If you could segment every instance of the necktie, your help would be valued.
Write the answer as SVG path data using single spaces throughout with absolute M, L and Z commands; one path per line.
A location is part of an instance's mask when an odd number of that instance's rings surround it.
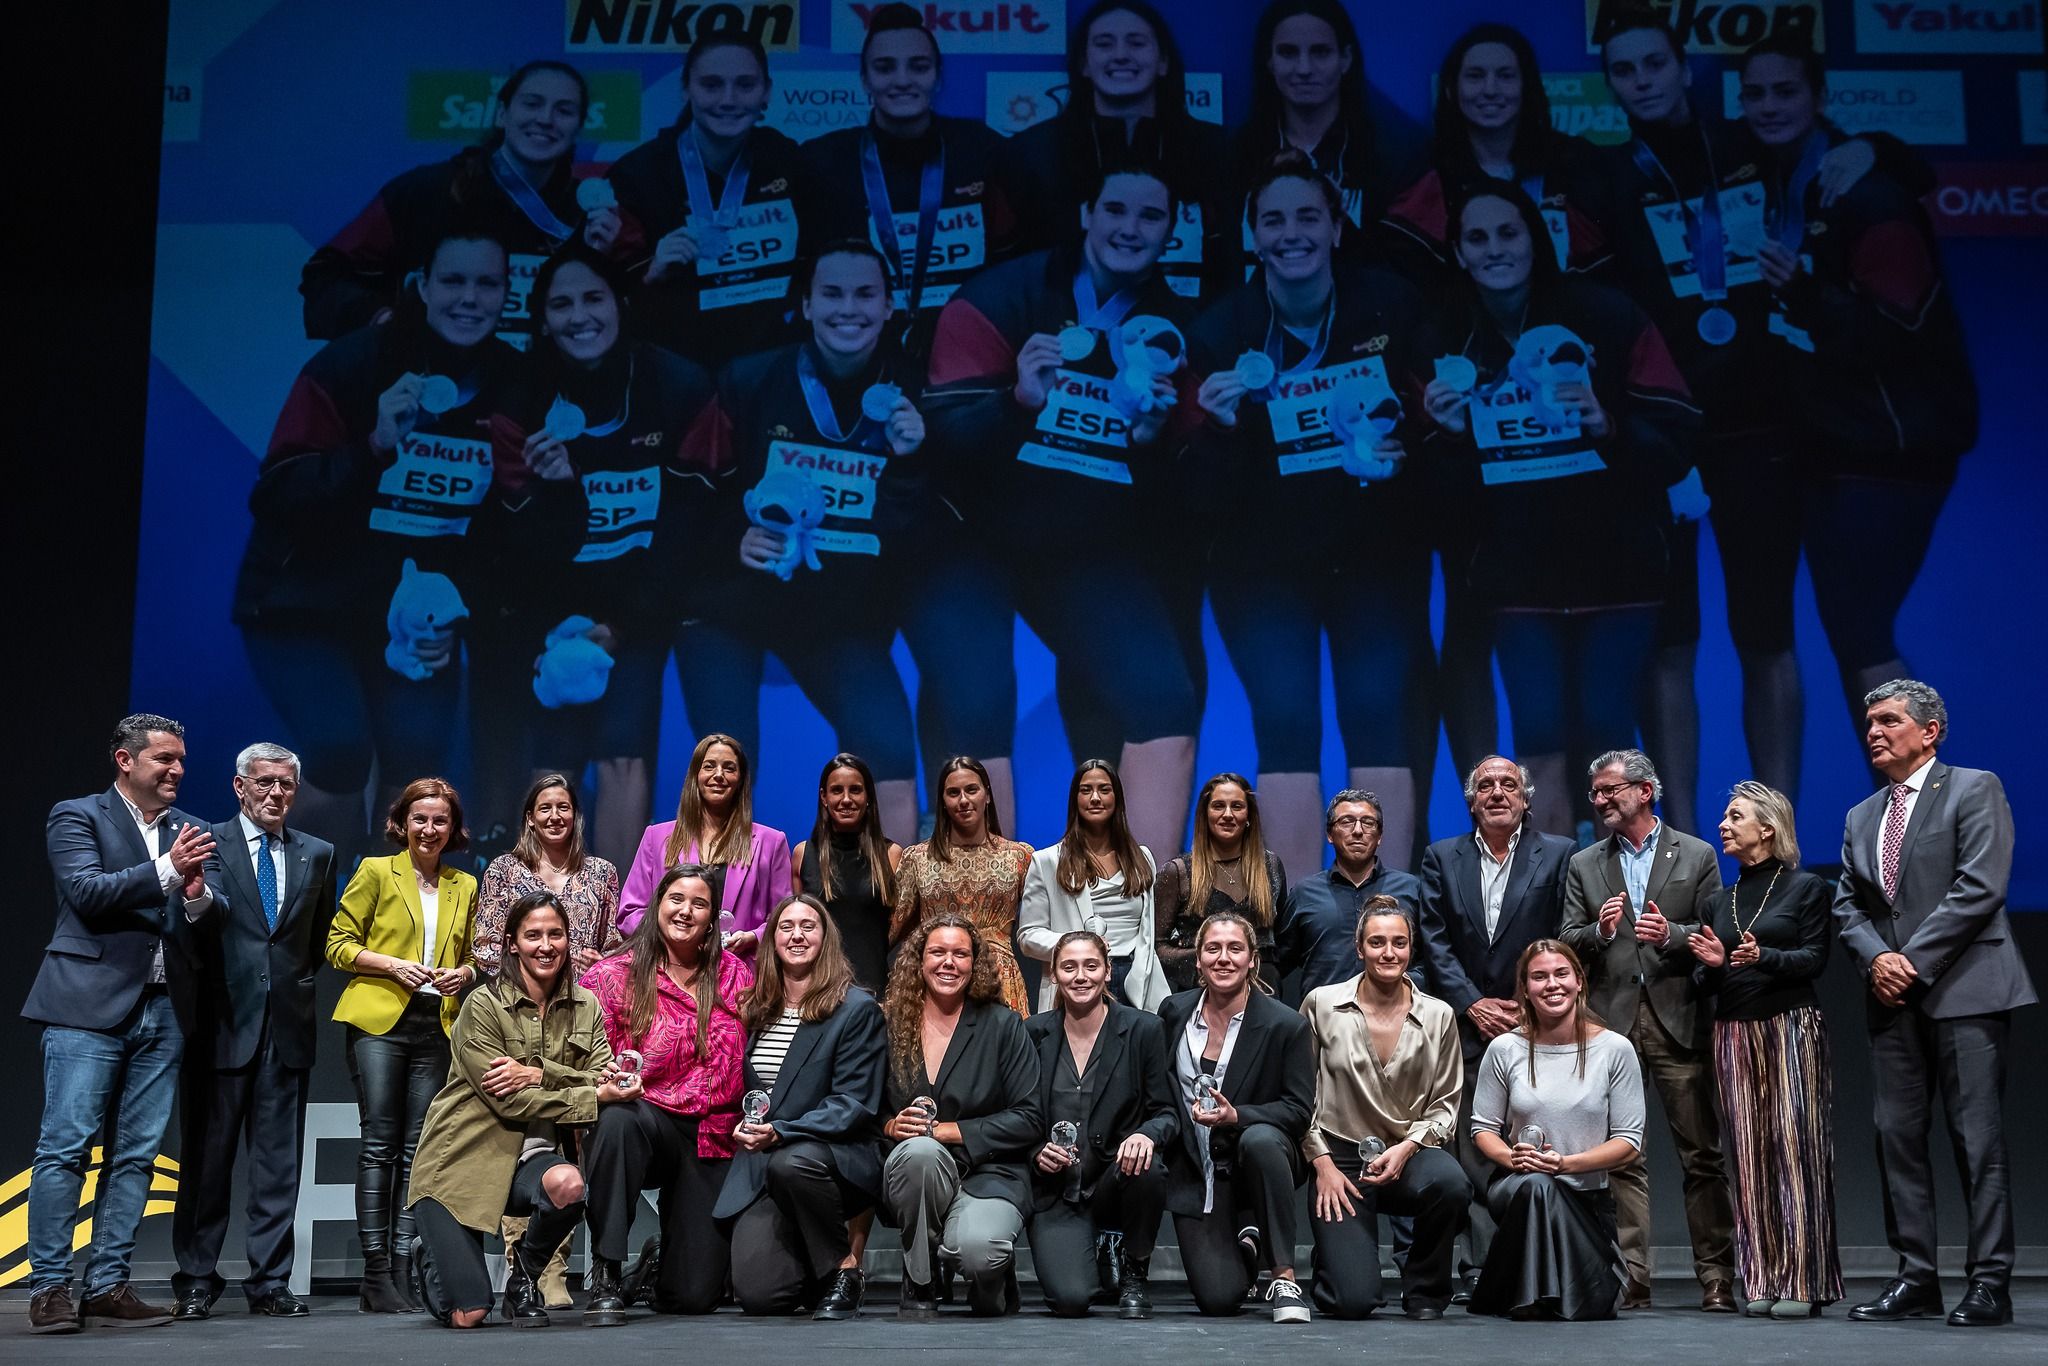
M 267 927 L 271 931 L 275 931 L 279 913 L 279 889 L 277 873 L 272 854 L 272 836 L 265 830 L 261 835 L 262 844 L 257 869 L 257 883 Z
M 1899 880 L 1899 868 L 1903 847 L 1907 815 L 1907 800 L 1911 790 L 1906 783 L 1892 784 L 1889 804 L 1882 833 L 1881 852 L 1881 877 L 1887 900 L 1896 900 Z

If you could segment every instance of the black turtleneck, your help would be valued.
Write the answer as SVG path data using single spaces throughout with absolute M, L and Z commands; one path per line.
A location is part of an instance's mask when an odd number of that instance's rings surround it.
M 1704 983 L 1715 994 L 1715 1017 L 1724 1020 L 1758 1020 L 1819 1003 L 1813 984 L 1825 967 L 1833 931 L 1829 885 L 1816 875 L 1771 859 L 1743 869 L 1736 882 L 1714 894 L 1709 903 L 1709 923 L 1727 951 L 1734 952 L 1744 931 L 1755 934 L 1761 955 L 1757 964 L 1706 970 Z

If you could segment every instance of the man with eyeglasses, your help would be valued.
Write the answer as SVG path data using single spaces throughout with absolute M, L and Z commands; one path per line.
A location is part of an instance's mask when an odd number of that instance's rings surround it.
M 1561 938 L 1580 956 L 1591 978 L 1588 1004 L 1610 1027 L 1630 1037 L 1645 1074 L 1657 1087 L 1680 1161 L 1690 1238 L 1705 1312 L 1735 1313 L 1732 1212 L 1721 1157 L 1710 1044 L 1711 1017 L 1694 982 L 1687 936 L 1699 930 L 1708 898 L 1723 886 L 1716 854 L 1709 845 L 1660 821 L 1655 808 L 1664 790 L 1655 768 L 1643 751 L 1631 749 L 1602 753 L 1589 767 L 1589 802 L 1608 835 L 1572 856 L 1567 875 Z M 1619 1238 L 1629 1278 L 1620 1307 L 1643 1310 L 1650 1306 L 1650 1198 L 1646 1160 L 1640 1151 L 1630 1163 L 1607 1174 L 1616 1205 Z
M 1292 884 L 1275 926 L 1279 973 L 1286 978 L 1298 973 L 1298 980 L 1283 984 L 1296 1004 L 1315 988 L 1351 979 L 1361 971 L 1355 933 L 1361 909 L 1374 895 L 1392 895 L 1413 918 L 1419 908 L 1421 884 L 1415 875 L 1388 867 L 1377 858 L 1384 826 L 1382 805 L 1375 793 L 1353 788 L 1338 792 L 1326 806 L 1326 837 L 1334 851 L 1334 866 Z
M 242 1287 L 251 1313 L 280 1318 L 305 1316 L 308 1308 L 289 1290 L 308 1086 L 315 1053 L 315 978 L 336 900 L 334 847 L 285 824 L 302 778 L 299 757 L 279 745 L 257 742 L 238 754 L 233 787 L 241 810 L 211 830 L 221 856 L 225 906 L 185 930 L 201 984 L 181 1078 L 182 1172 L 173 1218 L 175 1319 L 207 1319 L 226 1284 L 217 1267 L 227 1230 L 238 1141 L 247 1133 L 246 1253 L 249 1270 Z

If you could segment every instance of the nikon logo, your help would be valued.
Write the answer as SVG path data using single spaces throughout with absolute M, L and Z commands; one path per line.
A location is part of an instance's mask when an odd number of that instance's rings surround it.
M 796 0 L 730 0 L 724 3 L 690 3 L 685 0 L 565 0 L 567 50 L 571 52 L 671 52 L 689 49 L 701 36 L 724 31 L 749 33 L 769 51 L 794 51 L 799 43 L 799 5 Z
M 1762 39 L 1783 34 L 1803 36 L 1817 51 L 1825 51 L 1825 29 L 1821 0 L 1687 0 L 1651 0 L 1650 8 L 1665 20 L 1691 53 L 1739 54 Z M 1634 7 L 1640 0 L 1585 0 L 1588 52 L 1600 52 L 1609 24 L 1616 13 Z

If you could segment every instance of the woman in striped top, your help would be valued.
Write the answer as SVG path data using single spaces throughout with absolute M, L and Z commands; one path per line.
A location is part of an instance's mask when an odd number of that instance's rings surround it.
M 768 951 L 759 955 L 758 979 L 740 1001 L 739 1012 L 750 1039 L 745 1062 L 747 1097 L 760 1107 L 752 1116 L 743 1098 L 743 1121 L 734 1135 L 737 1152 L 713 1216 L 733 1224 L 733 1284 L 746 1313 L 787 1315 L 808 1304 L 820 1320 L 857 1318 L 864 1290 L 860 1261 L 881 1181 L 877 1116 L 881 1103 L 888 1034 L 876 999 L 856 985 L 838 926 L 819 900 L 802 894 L 785 897 L 771 912 L 762 931 Z

